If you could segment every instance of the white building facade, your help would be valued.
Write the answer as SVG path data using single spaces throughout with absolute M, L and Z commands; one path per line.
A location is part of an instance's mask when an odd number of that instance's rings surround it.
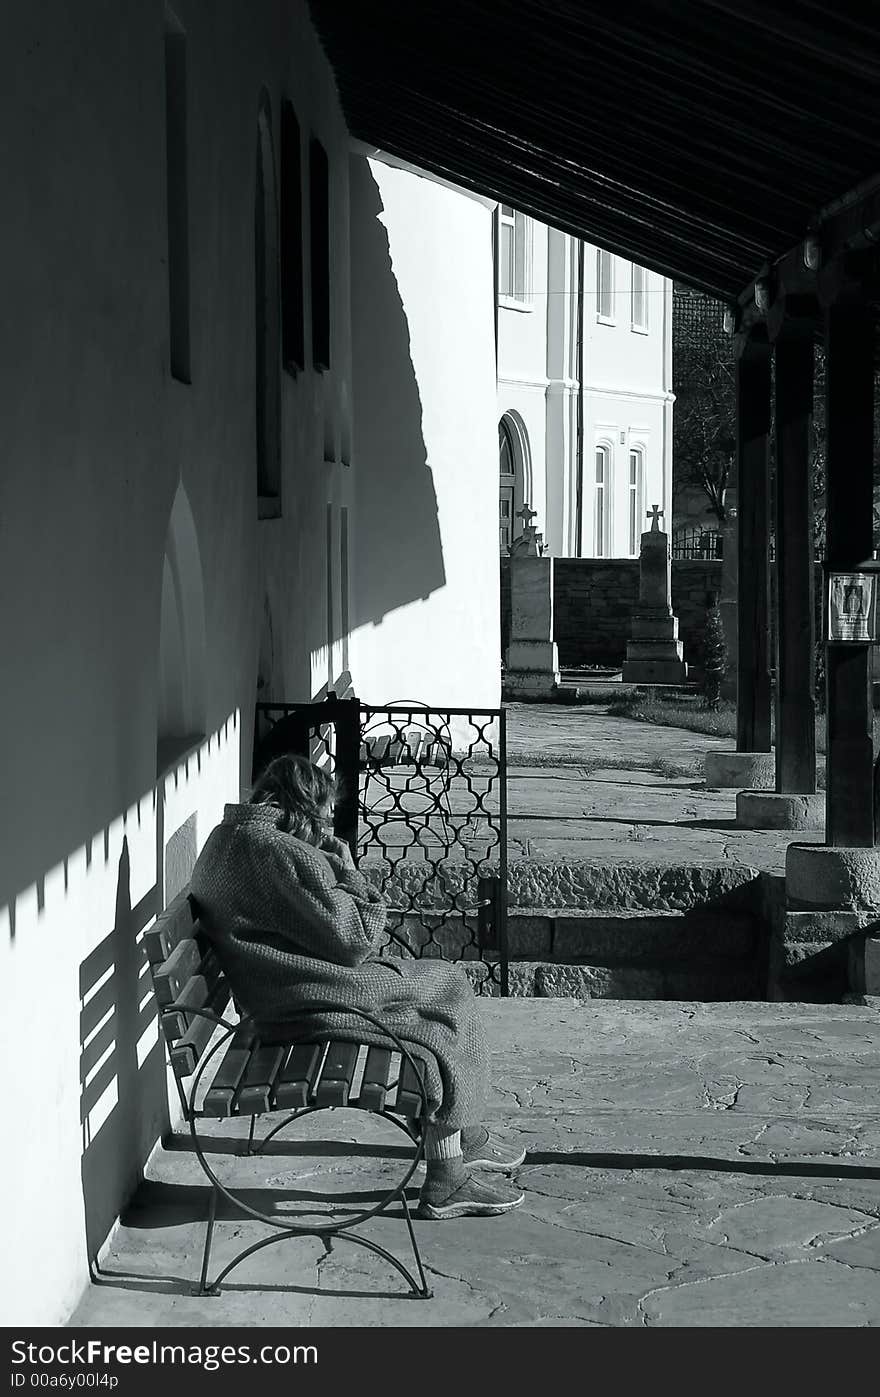
M 499 435 L 499 543 L 502 553 L 521 530 L 520 508 L 530 505 L 550 555 L 581 557 L 632 557 L 638 554 L 648 510 L 656 504 L 670 527 L 672 492 L 672 283 L 666 278 L 535 221 L 502 204 L 496 214 L 498 431 Z

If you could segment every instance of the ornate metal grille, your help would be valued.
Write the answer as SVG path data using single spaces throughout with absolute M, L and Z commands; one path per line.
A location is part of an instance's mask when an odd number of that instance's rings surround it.
M 410 704 L 378 708 L 331 696 L 321 704 L 257 704 L 254 773 L 282 751 L 298 751 L 330 766 L 341 786 L 334 814 L 335 831 L 348 841 L 361 870 L 383 893 L 389 905 L 387 953 L 463 961 L 477 992 L 508 994 L 505 713 L 501 710 L 434 710 Z
M 672 544 L 672 557 L 678 559 L 721 559 L 723 555 L 723 536 L 720 531 L 702 529 L 698 526 L 681 528 L 674 533 Z

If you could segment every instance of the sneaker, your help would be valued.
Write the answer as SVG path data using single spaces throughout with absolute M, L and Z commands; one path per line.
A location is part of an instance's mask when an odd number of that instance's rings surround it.
M 482 1143 L 463 1149 L 463 1160 L 466 1166 L 472 1169 L 482 1169 L 509 1172 L 522 1164 L 526 1157 L 526 1151 L 502 1143 L 487 1130 L 483 1130 L 486 1138 Z
M 436 1220 L 467 1216 L 495 1216 L 509 1211 L 523 1203 L 525 1193 L 513 1191 L 507 1186 L 487 1185 L 469 1176 L 443 1200 L 438 1202 L 420 1201 L 416 1214 L 418 1218 Z

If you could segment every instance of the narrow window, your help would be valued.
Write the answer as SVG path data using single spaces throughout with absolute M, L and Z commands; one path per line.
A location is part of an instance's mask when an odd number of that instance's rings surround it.
M 334 597 L 333 574 L 333 504 L 328 504 L 326 509 L 326 590 L 327 656 L 327 672 L 328 686 L 332 687 L 334 682 L 333 666 L 334 654 Z
M 612 254 L 597 248 L 597 317 L 606 320 L 613 320 L 613 263 Z
M 632 328 L 638 330 L 646 330 L 648 326 L 647 270 L 633 262 L 631 269 L 631 310 Z
M 340 510 L 340 557 L 341 589 L 341 620 L 342 664 L 343 670 L 349 671 L 349 628 L 350 624 L 349 601 L 349 554 L 348 531 L 348 508 L 343 506 Z
M 516 218 L 512 208 L 507 204 L 502 204 L 498 212 L 498 295 L 503 296 L 513 296 L 513 271 L 515 263 L 514 240 L 516 228 Z
M 594 556 L 604 558 L 606 551 L 607 519 L 607 510 L 606 489 L 608 482 L 608 447 L 598 446 L 595 453 L 595 496 L 594 519 Z
M 292 103 L 284 100 L 281 111 L 281 267 L 282 325 L 282 351 L 285 368 L 292 373 L 305 367 L 304 299 L 303 294 L 302 168 L 300 127 Z
M 310 143 L 310 216 L 311 252 L 312 344 L 313 362 L 316 369 L 330 369 L 331 353 L 330 261 L 329 168 L 326 150 L 314 136 Z
M 187 134 L 187 86 L 186 35 L 175 15 L 166 6 L 164 44 L 165 60 L 167 225 L 167 265 L 169 305 L 170 370 L 173 378 L 185 383 L 191 383 L 190 330 L 190 287 Z
M 640 550 L 641 525 L 642 467 L 642 451 L 634 448 L 629 455 L 629 550 L 630 556 L 637 556 Z
M 257 138 L 254 225 L 255 253 L 255 346 L 257 482 L 261 516 L 277 515 L 280 511 L 281 442 L 280 367 L 280 307 L 278 253 L 278 216 L 276 180 L 271 118 L 268 97 L 264 95 L 259 113 Z
M 498 213 L 498 296 L 525 304 L 531 300 L 532 257 L 532 224 L 526 216 L 507 205 L 500 205 Z

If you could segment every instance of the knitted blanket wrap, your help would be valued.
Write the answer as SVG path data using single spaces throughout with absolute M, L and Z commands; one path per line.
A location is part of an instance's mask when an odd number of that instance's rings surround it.
M 278 811 L 269 805 L 226 805 L 223 822 L 212 831 L 193 870 L 191 888 L 200 919 L 242 1008 L 263 1022 L 280 1020 L 299 1009 L 316 1005 L 317 1011 L 297 1020 L 297 1038 L 325 1031 L 340 1039 L 389 1046 L 382 1033 L 357 1015 L 319 1011 L 321 1004 L 339 1003 L 374 1014 L 426 1063 L 425 1081 L 431 1120 L 451 1131 L 480 1121 L 486 1086 L 487 1042 L 475 997 L 462 967 L 444 961 L 391 958 L 381 954 L 387 907 L 378 891 L 342 857 L 322 851 L 277 828 Z

